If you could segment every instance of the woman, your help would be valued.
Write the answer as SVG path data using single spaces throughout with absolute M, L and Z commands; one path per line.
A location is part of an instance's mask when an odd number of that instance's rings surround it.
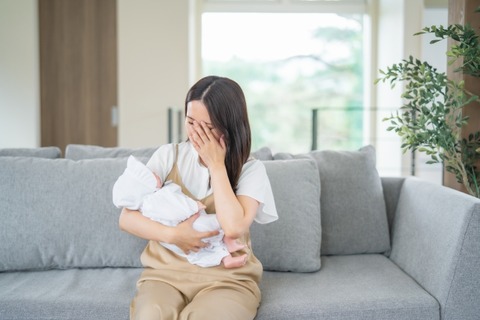
M 261 297 L 258 285 L 262 274 L 262 265 L 251 251 L 249 229 L 252 222 L 269 223 L 278 219 L 270 184 L 262 162 L 250 158 L 251 136 L 244 94 L 237 83 L 227 78 L 208 76 L 198 81 L 188 92 L 185 103 L 185 123 L 188 140 L 177 145 L 168 144 L 160 147 L 146 165 L 164 181 L 170 180 L 182 186 L 183 192 L 206 205 L 208 213 L 215 213 L 226 236 L 240 239 L 247 246 L 237 254 L 248 254 L 248 260 L 243 267 L 228 270 L 222 266 L 203 268 L 192 264 L 159 244 L 164 242 L 176 245 L 186 253 L 196 251 L 207 245 L 201 240 L 216 235 L 218 231 L 198 232 L 193 229 L 192 225 L 198 215 L 193 216 L 175 227 L 166 227 L 143 216 L 140 212 L 123 209 L 119 221 L 121 229 L 142 238 L 150 240 L 141 257 L 145 269 L 137 284 L 137 293 L 131 304 L 131 319 L 254 319 Z

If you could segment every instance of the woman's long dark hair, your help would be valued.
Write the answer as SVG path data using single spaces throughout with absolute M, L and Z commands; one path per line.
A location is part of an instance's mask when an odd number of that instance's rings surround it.
M 213 127 L 221 133 L 224 137 L 227 148 L 225 162 L 227 172 L 232 189 L 236 191 L 237 186 L 243 165 L 246 163 L 250 155 L 251 147 L 251 134 L 245 97 L 241 87 L 234 81 L 228 78 L 215 76 L 208 76 L 201 79 L 188 91 L 185 102 L 185 114 L 187 114 L 187 106 L 190 101 L 201 101 L 207 109 Z

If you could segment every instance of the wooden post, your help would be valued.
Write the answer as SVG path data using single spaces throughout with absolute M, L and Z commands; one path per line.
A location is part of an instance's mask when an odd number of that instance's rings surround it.
M 470 24 L 476 32 L 478 34 L 480 34 L 480 13 L 476 13 L 475 9 L 480 6 L 480 0 L 448 0 L 448 20 L 449 24 Z M 469 134 L 480 130 L 480 104 L 476 102 L 464 107 L 463 114 L 469 116 L 469 120 L 468 125 L 462 128 L 462 137 L 467 138 Z M 454 65 L 449 66 L 447 72 L 448 77 L 453 80 L 465 80 L 465 89 L 480 97 L 480 78 L 464 75 L 458 72 L 453 72 L 454 69 L 458 67 L 458 63 Z M 456 181 L 456 179 L 454 175 L 444 170 L 444 175 L 443 184 L 454 189 L 466 192 L 465 187 Z M 452 41 L 449 40 L 448 46 L 452 46 Z

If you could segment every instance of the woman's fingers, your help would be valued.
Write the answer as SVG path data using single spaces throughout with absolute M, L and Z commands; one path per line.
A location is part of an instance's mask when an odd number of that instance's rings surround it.
M 194 133 L 189 134 L 189 139 L 192 144 L 197 151 L 199 151 L 199 148 L 200 146 L 198 142 L 200 139 L 200 138 L 196 132 L 192 132 Z
M 206 128 L 201 125 L 197 122 L 195 122 L 194 125 L 195 132 L 194 133 L 194 138 L 197 143 L 198 144 L 202 143 L 206 143 L 210 141 L 208 134 L 207 135 L 206 130 L 209 130 L 208 127 Z
M 180 228 L 186 227 L 188 231 L 187 230 L 188 239 L 177 244 L 183 251 L 187 254 L 191 252 L 196 252 L 205 247 L 209 244 L 201 240 L 207 238 L 220 234 L 218 230 L 216 230 L 205 232 L 199 232 L 193 229 L 193 224 L 198 217 L 199 217 L 199 213 L 197 213 L 192 216 L 180 224 L 179 225 Z M 194 232 L 191 232 L 192 228 Z
M 212 140 L 214 138 L 213 136 L 212 129 L 208 127 L 208 125 L 203 121 L 201 121 L 201 128 L 203 129 L 202 131 L 208 140 Z

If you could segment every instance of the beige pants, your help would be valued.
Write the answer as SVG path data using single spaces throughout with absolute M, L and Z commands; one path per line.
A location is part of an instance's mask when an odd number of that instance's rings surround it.
M 258 299 L 253 293 L 244 287 L 227 285 L 213 282 L 211 286 L 205 287 L 203 283 L 201 287 L 193 283 L 184 283 L 179 290 L 164 282 L 153 280 L 147 280 L 138 284 L 137 293 L 131 304 L 130 311 L 130 320 L 174 320 L 178 319 L 219 320 L 249 320 L 255 317 L 259 304 Z

